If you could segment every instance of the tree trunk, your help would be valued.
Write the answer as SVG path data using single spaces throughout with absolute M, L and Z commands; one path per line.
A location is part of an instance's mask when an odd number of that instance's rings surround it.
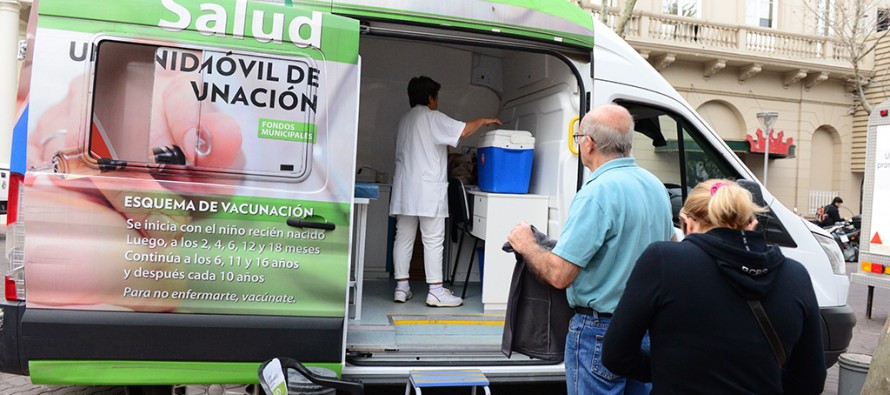
M 625 0 L 624 6 L 614 29 L 617 35 L 624 39 L 625 35 L 625 28 L 627 24 L 631 18 L 633 9 L 635 6 L 636 0 Z
M 870 365 L 868 374 L 862 390 L 861 394 L 868 395 L 890 394 L 890 334 L 887 333 L 890 331 L 890 318 L 885 323 Z
M 608 8 L 609 1 L 607 0 L 602 0 L 601 5 L 600 20 L 604 25 L 608 26 Z

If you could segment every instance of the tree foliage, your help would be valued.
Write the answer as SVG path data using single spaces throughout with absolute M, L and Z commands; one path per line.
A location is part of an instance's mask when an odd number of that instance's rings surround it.
M 871 113 L 873 106 L 866 98 L 864 86 L 872 76 L 862 70 L 863 62 L 874 53 L 876 48 L 888 34 L 886 14 L 882 11 L 885 1 L 881 0 L 803 0 L 805 6 L 816 18 L 817 34 L 828 34 L 834 39 L 835 51 L 840 51 L 844 59 L 850 63 L 853 69 L 853 74 L 850 78 L 854 86 L 854 95 L 865 112 Z

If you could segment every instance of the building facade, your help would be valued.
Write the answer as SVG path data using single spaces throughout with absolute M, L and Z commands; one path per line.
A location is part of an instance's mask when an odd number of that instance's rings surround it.
M 816 209 L 838 195 L 845 199 L 842 216 L 848 217 L 859 212 L 865 148 L 865 112 L 855 106 L 852 78 L 853 65 L 823 19 L 815 14 L 835 12 L 835 0 L 638 0 L 626 28 L 625 39 L 667 79 L 720 135 L 763 183 L 765 160 L 758 133 L 762 127 L 757 118 L 757 112 L 774 111 L 779 114 L 774 126 L 765 180 L 768 188 L 783 204 L 810 218 Z M 611 0 L 605 9 L 608 24 L 614 26 L 624 1 Z M 602 0 L 582 0 L 576 2 L 599 19 L 603 13 Z M 875 74 L 872 56 L 859 63 L 866 74 Z M 869 84 L 872 96 L 884 94 Z M 788 153 L 776 152 L 772 147 L 789 148 Z

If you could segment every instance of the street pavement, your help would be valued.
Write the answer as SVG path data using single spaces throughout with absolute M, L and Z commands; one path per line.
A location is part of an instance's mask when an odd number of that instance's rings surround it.
M 875 289 L 871 320 L 866 320 L 865 315 L 867 296 L 867 287 L 859 284 L 851 284 L 848 303 L 854 310 L 857 316 L 857 323 L 854 329 L 852 342 L 847 352 L 872 355 L 878 342 L 882 328 L 890 310 L 890 290 L 884 289 Z M 33 385 L 27 377 L 18 376 L 0 373 L 0 395 L 124 395 L 126 391 L 121 387 L 48 386 L 42 385 Z M 838 381 L 839 367 L 836 363 L 828 372 L 828 377 L 826 381 L 824 395 L 838 395 Z M 528 386 L 532 393 L 550 394 L 564 392 L 564 385 L 553 385 L 547 389 L 540 386 Z M 507 392 L 498 392 L 498 385 L 493 389 L 492 393 L 530 393 L 518 385 L 511 385 L 506 388 Z M 851 273 L 857 271 L 856 263 L 848 263 L 846 272 Z M 393 393 L 400 393 L 404 391 L 404 387 L 393 387 Z

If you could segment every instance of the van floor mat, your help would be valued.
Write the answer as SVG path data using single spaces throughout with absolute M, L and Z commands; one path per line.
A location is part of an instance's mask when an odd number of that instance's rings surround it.
M 361 320 L 348 320 L 347 337 L 347 349 L 352 351 L 415 350 L 441 350 L 445 352 L 457 352 L 467 350 L 499 353 L 505 315 L 500 312 L 484 314 L 481 300 L 481 288 L 478 283 L 471 283 L 464 304 L 456 308 L 434 308 L 426 306 L 424 302 L 428 285 L 422 282 L 410 282 L 414 297 L 406 303 L 393 303 L 392 298 L 395 280 L 385 279 L 365 279 L 364 284 Z
M 389 316 L 397 336 L 428 335 L 433 334 L 445 336 L 478 336 L 495 335 L 500 337 L 503 332 L 505 315 L 395 315 Z

